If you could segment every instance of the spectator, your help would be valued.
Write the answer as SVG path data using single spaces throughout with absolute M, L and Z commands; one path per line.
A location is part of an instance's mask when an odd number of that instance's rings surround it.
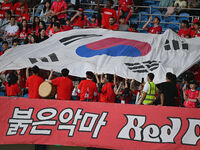
M 20 12 L 21 12 L 18 18 L 17 17 L 17 22 L 20 23 L 23 21 L 21 20 L 25 20 L 29 21 L 30 20 L 30 16 L 29 15 L 25 10 L 25 6 L 23 5 L 21 6 L 20 7 Z
M 3 32 L 4 32 L 6 25 L 10 23 L 11 11 L 9 11 L 9 10 L 5 12 L 5 17 L 2 21 L 2 19 L 0 19 L 0 27 Z
M 94 74 L 92 72 L 88 71 L 86 73 L 86 80 L 82 80 L 80 83 L 78 87 L 78 93 L 80 93 L 80 100 L 83 101 L 93 101 L 95 96 L 97 96 L 97 90 L 96 83 L 92 81 L 94 78 Z
M 63 31 L 66 31 L 74 29 L 73 28 L 73 26 L 71 24 L 70 19 L 67 19 L 66 21 L 66 25 L 63 26 Z
M 0 51 L 0 56 L 4 54 L 8 49 L 8 42 L 7 41 L 3 41 L 2 44 L 3 51 Z
M 178 95 L 177 88 L 173 81 L 173 74 L 168 72 L 166 75 L 166 82 L 162 83 L 160 86 L 160 94 L 161 106 L 176 106 L 176 102 L 175 99 L 177 99 Z
M 19 42 L 19 40 L 17 39 L 13 39 L 12 43 L 12 47 L 16 47 L 16 46 L 20 45 Z
M 39 32 L 38 43 L 42 42 L 43 41 L 44 41 L 49 38 L 46 34 L 46 33 L 45 29 L 40 29 Z
M 19 0 L 19 2 L 15 3 L 12 9 L 13 14 L 17 15 L 15 16 L 20 16 L 21 14 L 21 6 L 22 6 L 26 7 L 24 8 L 26 13 L 28 13 L 28 5 L 25 0 Z
M 50 21 L 50 25 L 48 27 L 46 31 L 47 35 L 48 35 L 50 30 L 53 26 L 53 23 L 57 21 L 57 19 L 58 21 L 57 16 L 52 16 Z
M 33 31 L 36 35 L 38 33 L 40 20 L 38 16 L 34 16 L 33 20 L 32 29 L 32 33 Z
M 22 20 L 22 22 L 19 27 L 19 29 L 16 35 L 17 35 L 17 38 L 25 40 L 28 34 L 31 34 L 31 31 L 29 27 L 28 26 L 27 20 Z
M 19 79 L 17 78 L 21 76 L 16 76 L 16 74 L 12 73 L 10 73 L 7 79 L 8 81 L 9 82 L 5 82 L 7 96 L 18 96 L 20 93 L 19 84 L 18 86 L 19 80 L 18 82 Z
M 29 33 L 26 38 L 24 42 L 24 44 L 31 44 L 33 42 L 31 40 L 33 35 L 30 33 Z
M 51 11 L 50 12 L 51 8 L 51 3 L 48 1 L 46 1 L 44 6 L 40 14 L 40 19 L 45 22 L 49 22 L 50 21 Z
M 73 25 L 74 29 L 80 28 L 84 28 L 86 26 L 87 22 L 87 18 L 85 15 L 84 17 L 83 10 L 82 8 L 79 8 L 75 15 L 71 18 L 71 22 L 73 22 Z
M 31 40 L 31 44 L 38 43 L 38 39 L 36 35 L 32 35 Z
M 5 15 L 5 11 L 2 10 L 2 3 L 0 3 L 0 18 L 1 20 L 4 19 Z
M 163 27 L 159 26 L 160 20 L 160 18 L 156 17 L 154 17 L 153 24 L 155 24 L 151 27 L 147 27 L 147 25 L 151 22 L 152 18 L 152 15 L 147 22 L 142 28 L 143 30 L 147 30 L 149 33 L 154 34 L 161 34 L 162 32 L 162 28 Z
M 119 26 L 116 22 L 116 18 L 110 17 L 109 20 L 109 26 L 106 27 L 106 29 L 114 30 L 118 30 L 119 28 Z
M 65 24 L 65 18 L 67 18 L 66 11 L 67 13 L 67 5 L 65 1 L 63 0 L 57 0 L 54 2 L 53 3 L 51 7 L 51 13 L 52 15 L 56 15 L 59 20 L 61 24 Z
M 191 33 L 191 31 L 189 27 L 189 22 L 186 20 L 184 20 L 182 21 L 180 27 L 181 25 L 181 29 L 179 29 L 178 34 L 180 37 L 185 37 L 186 35 L 190 35 Z
M 119 19 L 119 31 L 128 31 L 129 27 L 127 24 L 125 17 L 126 16 L 121 16 Z
M 153 73 L 149 73 L 147 76 L 147 81 L 145 85 L 144 85 L 142 97 L 139 104 L 150 105 L 154 104 L 153 103 L 156 99 L 156 94 L 158 91 L 158 90 L 155 84 L 153 83 L 154 75 Z
M 4 0 L 4 2 L 2 4 L 2 10 L 4 11 L 8 11 L 9 10 L 10 12 L 13 6 L 13 4 L 9 1 L 11 0 Z
M 3 39 L 13 39 L 16 35 L 17 32 L 19 28 L 15 23 L 15 18 L 13 15 L 10 19 L 10 24 L 6 26 L 4 34 Z
M 196 80 L 195 82 L 194 80 L 190 82 L 190 89 L 185 90 L 184 95 L 184 100 L 185 98 L 184 105 L 185 107 L 190 108 L 196 108 L 197 106 L 197 101 L 200 101 L 198 100 L 199 96 L 199 92 L 200 91 L 196 90 L 197 85 Z
M 106 0 L 106 7 L 101 9 L 102 16 L 101 27 L 104 28 L 108 29 L 110 25 L 109 23 L 109 19 L 112 17 L 116 19 L 117 19 L 116 11 L 115 10 L 111 8 L 113 4 L 113 0 Z M 100 7 L 100 0 L 98 0 L 97 8 L 99 9 Z
M 98 22 L 97 17 L 96 19 L 96 15 L 93 15 L 89 20 L 89 22 L 87 19 L 87 24 L 89 25 L 86 25 L 90 28 L 97 28 L 99 23 Z
M 49 33 L 49 37 L 59 32 L 63 32 L 62 31 L 60 23 L 56 22 L 54 24 L 53 22 L 53 26 L 50 30 Z
M 200 37 L 200 22 L 196 22 L 195 24 L 194 22 L 194 27 L 190 34 L 192 38 L 199 37 Z
M 48 82 L 52 83 L 53 85 L 57 87 L 57 99 L 62 100 L 71 100 L 72 93 L 73 89 L 73 84 L 71 79 L 69 79 L 68 74 L 69 74 L 69 70 L 67 68 L 63 68 L 65 69 L 62 69 L 61 74 L 62 72 L 62 77 L 58 77 L 52 80 L 51 79 L 53 72 L 52 70 L 51 73 L 50 73 Z
M 136 24 L 131 24 L 129 29 L 127 30 L 130 32 L 138 32 L 137 27 L 138 29 L 138 25 Z
M 126 17 L 127 17 L 129 12 L 130 12 L 132 6 L 134 5 L 133 0 L 119 0 L 119 7 L 118 11 L 121 10 L 122 11 L 122 15 Z
M 39 88 L 40 84 L 45 80 L 43 79 L 38 75 L 40 70 L 37 66 L 33 66 L 35 67 L 31 68 L 32 75 L 29 78 L 29 68 L 26 69 L 26 78 L 27 76 L 26 86 L 28 89 L 28 98 L 40 98 L 39 93 Z

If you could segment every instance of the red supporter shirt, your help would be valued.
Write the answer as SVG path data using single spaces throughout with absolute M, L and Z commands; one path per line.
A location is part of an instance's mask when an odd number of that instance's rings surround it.
M 111 9 L 107 8 L 102 8 L 101 13 L 102 11 L 103 16 L 102 14 L 102 24 L 103 28 L 108 28 L 109 26 L 109 18 L 113 17 L 116 18 L 117 18 L 116 11 L 114 9 L 110 8 Z
M 83 100 L 88 99 L 93 100 L 94 98 L 94 93 L 97 93 L 97 90 L 96 83 L 90 80 L 82 80 L 79 85 L 78 88 L 79 91 L 80 89 L 80 100 Z
M 21 8 L 20 8 L 22 4 L 20 2 L 16 2 L 18 3 L 15 3 L 12 9 L 13 13 L 17 15 L 20 15 L 21 13 Z M 28 12 L 28 6 L 26 2 L 25 4 L 23 4 L 25 7 L 25 11 Z
M 25 13 L 23 14 L 19 17 L 17 18 L 17 22 L 21 23 L 23 21 L 21 20 L 25 20 L 29 21 L 30 19 L 30 17 L 28 13 Z
M 20 39 L 26 39 L 27 35 L 30 34 L 31 34 L 31 32 L 30 28 L 28 28 L 28 32 L 25 32 L 27 31 L 23 29 L 21 33 L 19 30 L 18 30 L 16 34 L 16 36 L 17 34 Z
M 148 27 L 147 29 L 149 33 L 154 34 L 161 34 L 162 32 L 162 27 L 160 26 L 156 26 L 158 27 Z
M 29 94 L 29 98 L 40 98 L 39 93 L 39 88 L 40 84 L 45 80 L 40 77 L 36 75 L 33 75 L 29 77 L 26 82 L 26 87 L 28 87 Z
M 0 13 L 0 19 L 4 19 L 5 15 L 5 12 L 1 10 Z
M 69 25 L 71 26 L 67 25 L 64 25 L 63 27 L 63 31 L 66 31 L 74 29 L 73 28 L 73 26 Z
M 82 21 L 82 17 L 79 16 L 75 18 L 73 22 L 73 26 L 77 26 L 81 28 L 84 28 L 82 27 L 86 26 L 87 22 L 87 18 L 85 15 Z
M 115 24 L 111 26 L 111 25 L 107 26 L 109 27 L 105 29 L 118 30 L 119 29 L 119 25 L 115 23 Z
M 133 5 L 133 0 L 119 0 L 119 5 L 122 11 L 123 10 L 125 12 L 129 12 L 131 8 L 127 8 L 128 5 Z
M 4 11 L 11 10 L 13 6 L 13 4 L 11 3 L 2 3 L 2 10 Z
M 189 99 L 197 99 L 199 95 L 199 91 L 198 90 L 192 91 L 191 89 L 187 89 L 185 92 L 185 94 L 188 98 Z
M 18 84 L 17 83 L 13 85 L 9 86 L 7 82 L 5 83 L 6 87 L 6 90 L 7 96 L 18 96 L 16 95 L 20 94 L 20 90 Z
M 100 102 L 113 103 L 115 102 L 115 94 L 113 88 L 114 90 L 114 84 L 111 82 L 109 82 L 105 84 L 104 85 L 101 90 L 102 94 L 101 92 L 100 98 Z
M 192 30 L 190 34 L 192 38 L 199 37 L 200 37 L 200 30 L 196 31 L 198 30 Z
M 181 29 L 178 31 L 178 35 L 181 37 L 185 37 L 185 35 L 190 35 L 191 31 L 190 29 L 185 29 L 187 30 Z
M 93 23 L 87 20 L 87 24 L 89 24 L 86 26 L 91 27 L 98 27 L 98 21 L 97 18 L 95 23 Z
M 51 5 L 51 10 L 52 10 L 56 13 L 63 11 L 67 9 L 67 5 L 65 1 L 63 0 L 60 2 L 56 2 L 58 1 L 53 2 L 52 7 Z M 57 14 L 58 19 L 65 18 L 67 18 L 67 14 L 66 13 L 62 13 L 58 15 Z
M 73 89 L 73 85 L 72 80 L 67 77 L 59 77 L 54 79 L 53 78 L 52 83 L 53 85 L 57 86 L 57 99 L 62 100 L 71 100 L 71 96 Z

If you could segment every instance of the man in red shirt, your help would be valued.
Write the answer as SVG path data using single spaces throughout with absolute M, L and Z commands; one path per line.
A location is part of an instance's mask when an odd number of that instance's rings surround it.
M 25 6 L 23 4 L 20 8 L 21 12 L 19 17 L 17 18 L 17 22 L 21 23 L 23 21 L 21 20 L 25 20 L 29 21 L 30 20 L 30 16 L 29 15 L 25 10 Z
M 116 19 L 112 17 L 110 18 L 109 19 L 109 26 L 105 28 L 107 29 L 114 30 L 118 30 L 119 29 L 119 25 L 116 23 Z
M 152 17 L 153 16 L 149 17 L 149 19 L 146 24 L 142 27 L 143 30 L 147 30 L 149 33 L 154 34 L 161 34 L 162 32 L 162 28 L 163 27 L 159 26 L 160 20 L 160 18 L 156 17 L 154 17 L 153 24 L 155 24 L 151 27 L 147 27 L 147 25 L 151 22 L 152 18 Z
M 28 12 L 28 6 L 26 2 L 24 1 L 26 0 L 20 0 L 19 2 L 15 3 L 12 9 L 13 14 L 17 15 L 18 17 L 21 13 L 21 6 L 24 5 L 25 7 L 25 12 Z
M 2 10 L 5 11 L 10 10 L 11 12 L 11 10 L 13 6 L 14 5 L 10 2 L 8 1 L 10 0 L 4 0 L 4 2 L 2 4 Z
M 61 24 L 65 24 L 65 18 L 67 18 L 67 13 L 66 15 L 67 9 L 67 5 L 65 1 L 63 0 L 57 0 L 52 4 L 51 9 L 51 13 L 52 15 L 56 15 L 58 19 L 59 19 Z
M 97 90 L 96 83 L 91 80 L 94 78 L 94 74 L 92 72 L 88 71 L 86 73 L 86 80 L 82 80 L 79 85 L 78 88 L 78 93 L 80 93 L 80 100 L 83 101 L 93 101 L 95 96 L 97 96 Z
M 52 83 L 53 85 L 57 86 L 57 99 L 62 100 L 71 100 L 71 96 L 73 89 L 73 85 L 72 80 L 68 78 L 69 70 L 67 68 L 63 68 L 65 69 L 62 69 L 61 74 L 62 72 L 62 77 L 58 77 L 52 80 L 50 80 L 52 76 L 53 72 L 54 71 L 51 71 L 48 82 Z
M 103 87 L 99 86 L 98 88 L 100 89 L 98 90 L 101 94 L 100 95 L 100 102 L 110 103 L 114 103 L 115 101 L 115 96 L 116 96 L 114 91 L 113 76 L 113 75 L 108 74 L 106 75 L 105 75 L 103 80 L 100 82 L 104 83 Z
M 39 88 L 40 84 L 45 80 L 43 79 L 42 78 L 38 76 L 40 69 L 36 66 L 34 66 L 31 70 L 32 72 L 32 74 L 29 78 L 28 72 L 27 70 L 27 77 L 28 77 L 26 82 L 26 86 L 28 89 L 28 97 L 31 98 L 40 98 L 39 93 Z M 26 69 L 28 70 L 28 68 Z
M 109 20 L 111 17 L 116 18 L 117 18 L 116 12 L 115 10 L 111 8 L 114 2 L 112 1 L 114 0 L 106 0 L 106 8 L 103 8 L 101 9 L 102 17 L 101 27 L 104 28 L 109 28 Z M 100 8 L 100 0 L 98 0 L 97 8 Z
M 189 27 L 189 22 L 187 20 L 183 20 L 181 23 L 181 28 L 178 32 L 178 35 L 181 37 L 185 37 L 186 35 L 190 35 L 191 31 L 191 29 Z

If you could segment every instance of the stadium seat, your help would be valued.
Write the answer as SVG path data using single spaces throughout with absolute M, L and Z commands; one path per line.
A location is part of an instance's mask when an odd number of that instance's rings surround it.
M 25 93 L 24 98 L 28 98 L 28 94 L 26 94 Z
M 0 96 L 5 96 L 4 92 L 0 92 Z
M 141 15 L 141 21 L 147 21 L 148 19 L 148 13 L 144 11 L 140 12 L 139 11 L 139 15 Z
M 178 21 L 176 22 L 172 22 L 174 23 L 178 23 L 176 24 L 169 24 L 166 26 L 174 31 L 178 31 L 179 30 L 179 26 Z
M 182 20 L 186 20 L 189 21 L 190 20 L 189 16 L 191 15 L 187 13 L 182 13 L 179 15 L 180 17 L 179 16 L 177 20 L 180 22 L 182 22 Z
M 88 17 L 92 17 L 93 13 L 94 15 L 94 10 L 90 9 L 86 9 L 85 11 L 87 12 L 83 13 Z
M 151 13 L 153 13 L 159 11 L 158 9 L 160 8 L 152 8 L 151 11 L 152 9 Z M 150 7 L 159 7 L 156 5 L 150 5 Z
M 145 6 L 149 6 L 150 5 L 155 4 L 155 1 L 151 0 L 144 0 L 144 2 L 143 2 Z

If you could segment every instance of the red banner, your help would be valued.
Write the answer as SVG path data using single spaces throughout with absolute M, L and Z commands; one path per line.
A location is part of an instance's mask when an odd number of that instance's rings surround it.
M 179 149 L 184 150 L 189 149 L 196 150 L 200 149 L 200 109 L 192 109 L 172 107 L 150 106 L 140 106 L 124 104 L 113 104 L 89 102 L 68 101 L 33 99 L 1 97 L 0 100 L 0 144 L 38 144 L 74 146 L 104 148 L 125 150 L 132 149 L 164 150 L 171 149 Z

